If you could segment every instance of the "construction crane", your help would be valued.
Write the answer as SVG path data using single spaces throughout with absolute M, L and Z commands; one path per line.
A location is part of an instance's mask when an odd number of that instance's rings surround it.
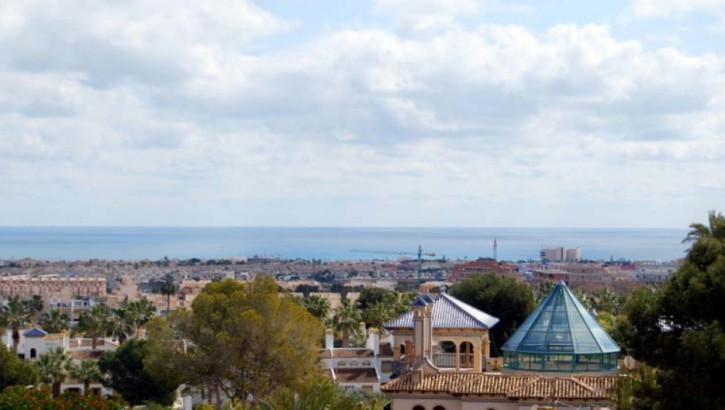
M 352 252 L 374 254 L 402 255 L 410 255 L 417 256 L 417 289 L 420 289 L 421 282 L 422 276 L 422 257 L 425 256 L 431 257 L 435 257 L 435 253 L 431 252 L 423 252 L 421 244 L 418 246 L 418 252 L 391 251 L 371 250 L 367 250 L 353 249 Z

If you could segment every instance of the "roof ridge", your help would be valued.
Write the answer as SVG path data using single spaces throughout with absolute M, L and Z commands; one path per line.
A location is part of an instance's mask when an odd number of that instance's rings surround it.
M 604 352 L 604 348 L 594 333 L 592 329 L 587 322 L 583 314 L 578 307 L 580 306 L 584 309 L 585 313 L 589 313 L 591 315 L 588 311 L 575 296 L 562 280 L 564 294 L 570 298 L 576 308 L 577 313 L 585 324 L 586 329 L 592 337 L 602 353 Z M 595 318 L 595 323 L 600 326 L 598 322 Z M 568 321 L 568 314 L 567 319 Z

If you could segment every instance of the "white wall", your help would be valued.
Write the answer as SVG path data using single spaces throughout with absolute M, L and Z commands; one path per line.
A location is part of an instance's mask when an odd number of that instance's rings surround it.
M 432 410 L 436 406 L 443 406 L 445 410 L 463 410 L 462 405 L 462 401 L 458 400 L 444 399 L 438 399 L 430 397 L 432 398 L 393 398 L 393 410 L 412 410 L 417 405 L 423 406 L 425 410 Z M 480 406 L 476 409 L 479 410 Z

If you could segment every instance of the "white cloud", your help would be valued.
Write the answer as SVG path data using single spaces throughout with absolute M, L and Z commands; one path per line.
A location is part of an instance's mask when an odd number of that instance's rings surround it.
M 721 0 L 634 0 L 632 6 L 632 13 L 638 17 L 665 17 L 685 13 L 702 11 L 701 12 L 713 13 L 721 16 L 725 14 L 725 1 Z
M 0 195 L 10 199 L 0 203 L 0 224 L 259 224 L 586 225 L 621 224 L 616 206 L 590 222 L 584 209 L 593 204 L 626 204 L 634 209 L 625 220 L 627 224 L 654 225 L 646 210 L 657 201 L 673 208 L 702 206 L 702 188 L 711 197 L 725 202 L 725 191 L 711 176 L 725 173 L 725 57 L 716 54 L 692 55 L 677 48 L 645 49 L 639 41 L 615 39 L 606 25 L 557 25 L 538 33 L 520 26 L 487 24 L 468 29 L 454 24 L 411 35 L 378 27 L 328 31 L 294 47 L 272 48 L 260 38 L 292 28 L 292 24 L 242 0 L 213 3 L 132 2 L 122 9 L 96 2 L 68 3 L 66 8 L 44 8 L 37 2 L 6 2 L 0 23 Z M 418 4 L 421 15 L 480 13 L 480 2 L 431 2 Z M 376 4 L 403 15 L 410 2 L 380 1 Z M 106 211 L 84 211 L 85 203 Z

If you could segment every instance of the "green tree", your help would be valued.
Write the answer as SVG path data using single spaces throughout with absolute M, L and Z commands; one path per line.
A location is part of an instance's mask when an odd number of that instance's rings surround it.
M 33 385 L 38 382 L 38 377 L 37 368 L 31 364 L 23 361 L 13 352 L 0 345 L 0 391 L 9 386 L 18 385 L 22 386 Z
M 79 319 L 78 329 L 88 335 L 92 338 L 92 346 L 93 350 L 96 350 L 98 338 L 104 337 L 109 331 L 109 327 L 111 327 L 113 313 L 107 305 L 103 304 L 92 306 L 94 307 L 88 312 L 82 313 Z
M 622 300 L 616 294 L 606 287 L 599 287 L 589 296 L 592 310 L 598 314 L 604 312 L 614 315 L 618 314 L 621 310 Z
M 332 323 L 335 329 L 342 334 L 342 347 L 348 347 L 351 339 L 358 330 L 362 319 L 362 313 L 350 299 L 345 297 L 341 299 L 341 303 L 332 319 Z
M 308 310 L 308 312 L 320 320 L 324 320 L 327 316 L 330 310 L 330 302 L 325 298 L 319 295 L 311 295 L 313 296 L 306 297 L 302 299 L 302 303 L 304 307 Z
M 450 290 L 451 295 L 483 311 L 496 317 L 500 320 L 490 331 L 492 346 L 492 355 L 500 355 L 500 349 L 508 338 L 512 335 L 520 324 L 524 321 L 534 308 L 534 298 L 530 286 L 510 276 L 500 276 L 493 273 L 481 275 L 473 275 L 466 279 L 453 285 Z
M 235 401 L 244 403 L 265 397 L 274 391 L 318 372 L 317 362 L 319 358 L 316 342 L 322 338 L 322 330 L 318 320 L 311 315 L 290 296 L 279 294 L 277 285 L 272 278 L 259 275 L 253 282 L 244 284 L 231 280 L 224 280 L 206 285 L 199 296 L 194 300 L 190 315 L 180 316 L 179 325 L 186 337 L 192 341 L 195 347 L 189 353 L 189 384 L 203 386 L 214 392 L 218 403 L 221 392 Z
M 135 333 L 136 337 L 139 337 L 141 327 L 154 317 L 155 313 L 155 308 L 147 298 L 143 296 L 143 298 L 130 302 L 127 307 L 131 323 L 135 329 Z
M 47 313 L 43 313 L 41 317 L 40 324 L 43 328 L 43 329 L 49 333 L 59 333 L 69 328 L 69 317 L 66 315 L 61 313 L 60 309 L 54 308 Z
M 363 312 L 363 317 L 367 326 L 382 329 L 384 324 L 394 318 L 395 312 L 392 306 L 381 301 L 368 306 Z
M 637 393 L 640 399 L 651 399 L 659 409 L 704 408 L 725 408 L 725 392 L 719 379 L 725 370 L 725 274 L 725 218 L 721 214 L 710 211 L 707 224 L 692 224 L 690 233 L 684 240 L 692 243 L 682 266 L 671 275 L 659 291 L 641 292 L 634 299 L 631 294 L 625 305 L 627 338 L 636 357 L 657 368 L 657 382 L 661 388 Z
M 395 291 L 394 294 L 394 298 L 393 311 L 396 316 L 402 315 L 411 309 L 413 301 L 416 299 L 417 295 L 415 292 L 399 292 Z
M 272 397 L 259 403 L 259 409 L 264 410 L 383 410 L 386 401 L 380 395 L 370 394 L 358 391 L 350 393 L 343 390 L 330 380 L 317 379 L 311 382 L 291 388 L 281 389 Z
M 110 315 L 106 319 L 106 331 L 121 343 L 125 342 L 127 340 L 128 336 L 134 334 L 135 329 L 133 313 L 129 308 L 127 304 L 121 307 L 110 311 Z
M 41 355 L 35 363 L 39 373 L 41 382 L 51 386 L 53 397 L 59 397 L 61 385 L 67 377 L 73 366 L 72 360 L 62 347 L 57 347 Z
M 34 314 L 29 310 L 28 305 L 19 299 L 19 296 L 16 295 L 8 299 L 7 305 L 3 308 L 2 315 L 2 322 L 12 330 L 13 348 L 16 353 L 20 339 L 20 329 L 28 323 Z
M 108 375 L 106 385 L 112 388 L 117 392 L 131 405 L 138 405 L 148 402 L 153 402 L 165 405 L 171 405 L 175 399 L 176 387 L 171 387 L 164 381 L 155 379 L 144 366 L 144 351 L 145 341 L 137 339 L 129 339 L 115 351 L 105 353 L 98 362 L 100 369 Z
M 173 276 L 168 272 L 164 277 L 164 279 L 161 288 L 161 293 L 167 297 L 167 308 L 166 313 L 168 317 L 170 310 L 170 299 L 172 295 L 175 295 L 178 290 L 178 287 L 175 282 Z
M 68 409 L 97 410 L 123 410 L 127 409 L 126 404 L 115 398 L 107 399 L 97 396 L 82 396 L 73 392 L 66 392 L 55 398 L 51 396 L 47 390 L 26 389 L 21 386 L 14 386 L 3 391 L 0 395 L 0 409 L 9 410 L 64 410 Z
M 146 339 L 143 350 L 143 367 L 150 377 L 163 386 L 167 390 L 175 389 L 182 384 L 187 367 L 187 361 L 183 349 L 183 341 L 177 338 L 175 332 L 167 318 L 157 317 L 146 323 Z
M 392 306 L 395 301 L 395 293 L 386 289 L 374 287 L 367 287 L 361 291 L 357 300 L 357 305 L 359 309 L 365 311 L 368 307 L 379 303 L 383 303 Z
M 70 372 L 73 377 L 82 381 L 84 385 L 84 394 L 89 395 L 90 393 L 90 384 L 94 382 L 99 382 L 104 380 L 103 374 L 100 369 L 97 362 L 93 360 L 86 359 L 71 368 Z
M 712 264 L 725 253 L 725 217 L 720 213 L 713 210 L 708 213 L 708 224 L 694 223 L 690 225 L 690 230 L 683 242 L 690 242 L 692 245 L 688 252 L 687 260 L 701 270 L 705 270 L 708 266 Z

